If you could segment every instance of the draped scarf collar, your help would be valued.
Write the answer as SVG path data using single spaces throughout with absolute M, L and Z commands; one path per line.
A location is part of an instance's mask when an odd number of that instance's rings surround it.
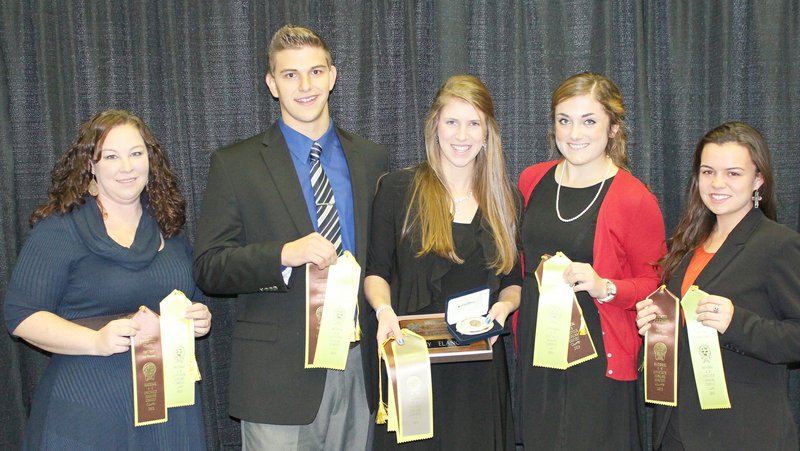
M 84 196 L 84 204 L 75 208 L 69 216 L 83 243 L 91 252 L 101 257 L 111 260 L 127 269 L 138 270 L 145 268 L 151 263 L 158 253 L 161 243 L 160 228 L 151 213 L 147 196 L 143 193 L 141 197 L 142 209 L 142 214 L 138 224 L 133 242 L 129 248 L 123 246 L 116 242 L 108 235 L 103 221 L 101 212 L 94 197 Z
M 407 304 L 407 311 L 402 314 L 412 313 L 422 309 L 432 304 L 433 300 L 441 296 L 442 288 L 441 289 L 442 280 L 455 263 L 446 258 L 431 254 L 429 254 L 417 259 L 407 298 L 400 301 L 400 305 Z M 487 261 L 497 252 L 488 222 L 481 214 L 479 209 L 473 221 L 478 221 L 476 238 L 484 256 Z M 493 297 L 500 287 L 500 277 L 495 276 L 493 267 L 486 282 Z M 414 247 L 418 247 L 414 241 Z

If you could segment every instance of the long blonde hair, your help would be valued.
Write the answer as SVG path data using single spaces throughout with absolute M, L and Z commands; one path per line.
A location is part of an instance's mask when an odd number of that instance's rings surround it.
M 401 236 L 406 237 L 414 230 L 419 229 L 420 247 L 417 256 L 424 256 L 430 252 L 460 264 L 464 261 L 456 254 L 452 236 L 452 210 L 453 200 L 446 186 L 442 175 L 441 148 L 437 138 L 439 118 L 443 107 L 449 102 L 455 99 L 466 101 L 481 113 L 486 122 L 481 124 L 486 133 L 484 149 L 479 152 L 476 158 L 472 184 L 472 190 L 476 197 L 484 219 L 487 223 L 495 243 L 496 254 L 488 257 L 488 266 L 495 269 L 498 275 L 510 272 L 517 259 L 517 236 L 518 218 L 514 190 L 508 179 L 499 130 L 490 93 L 483 83 L 476 77 L 468 75 L 457 75 L 449 78 L 438 90 L 426 120 L 424 133 L 427 161 L 417 166 L 412 192 Z

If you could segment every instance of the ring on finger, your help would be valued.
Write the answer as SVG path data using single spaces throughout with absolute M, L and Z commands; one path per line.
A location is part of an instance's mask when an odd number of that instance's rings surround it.
M 718 313 L 719 311 L 719 304 L 714 304 L 713 311 L 714 313 Z

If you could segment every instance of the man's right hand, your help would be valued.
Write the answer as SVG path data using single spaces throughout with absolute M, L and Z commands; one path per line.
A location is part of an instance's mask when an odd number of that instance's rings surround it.
M 320 234 L 315 232 L 296 240 L 286 243 L 281 250 L 281 264 L 286 267 L 297 267 L 311 262 L 321 269 L 324 269 L 337 261 L 337 255 L 335 246 Z

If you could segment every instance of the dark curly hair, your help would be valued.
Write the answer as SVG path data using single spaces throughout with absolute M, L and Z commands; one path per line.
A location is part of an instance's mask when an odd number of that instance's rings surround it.
M 71 211 L 77 206 L 84 204 L 92 174 L 90 170 L 90 162 L 99 162 L 102 145 L 109 132 L 115 127 L 121 125 L 131 125 L 138 129 L 143 139 L 148 152 L 149 166 L 149 176 L 145 191 L 148 197 L 148 209 L 156 219 L 164 236 L 168 238 L 179 233 L 185 222 L 185 201 L 178 187 L 177 179 L 158 143 L 150 130 L 139 117 L 125 110 L 107 110 L 98 114 L 81 126 L 77 137 L 69 149 L 55 165 L 51 173 L 51 186 L 49 190 L 47 202 L 37 208 L 30 217 L 31 226 L 54 213 L 63 215 Z

